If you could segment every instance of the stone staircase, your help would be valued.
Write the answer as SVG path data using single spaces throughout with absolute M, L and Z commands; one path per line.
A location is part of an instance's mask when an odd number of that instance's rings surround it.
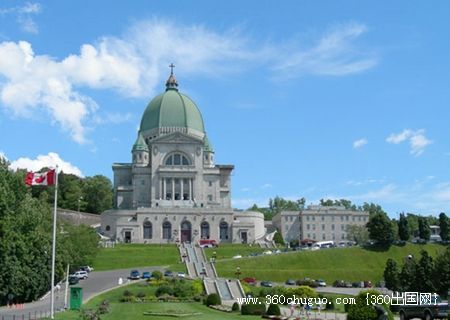
M 208 294 L 215 293 L 219 294 L 223 302 L 227 304 L 233 303 L 238 298 L 246 297 L 239 280 L 233 279 L 226 279 L 218 278 L 214 264 L 207 261 L 207 259 L 203 249 L 190 243 L 184 243 L 180 248 L 180 252 L 184 257 L 183 259 L 186 265 L 189 277 L 193 279 L 198 278 L 202 278 L 206 293 Z

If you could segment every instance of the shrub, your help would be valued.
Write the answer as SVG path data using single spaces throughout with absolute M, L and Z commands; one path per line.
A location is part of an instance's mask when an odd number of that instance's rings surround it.
M 266 312 L 266 308 L 264 304 L 243 304 L 241 307 L 241 314 L 244 315 L 264 315 Z
M 279 315 L 281 314 L 279 306 L 276 304 L 270 304 L 267 310 L 267 315 Z
M 100 320 L 100 316 L 98 315 L 97 311 L 90 309 L 83 309 L 80 316 L 82 320 Z
M 373 305 L 368 304 L 367 297 L 367 292 L 371 295 L 378 296 L 381 294 L 375 290 L 367 290 L 359 293 L 356 297 L 356 304 L 352 304 L 348 306 L 348 311 L 347 320 L 377 320 L 379 316 L 378 316 L 376 311 Z M 387 311 L 389 320 L 394 320 L 392 313 L 387 305 L 381 305 Z
M 219 295 L 218 294 L 212 293 L 207 296 L 206 303 L 207 306 L 216 305 L 221 305 L 221 299 Z
M 328 310 L 334 310 L 335 306 L 334 304 L 334 300 L 331 298 L 330 298 L 325 306 L 325 309 Z
M 141 299 L 145 298 L 146 296 L 147 295 L 143 292 L 138 292 L 136 296 Z
M 232 306 L 232 310 L 233 312 L 237 312 L 240 311 L 240 308 L 238 303 L 236 302 L 234 302 Z
M 103 300 L 99 305 L 97 311 L 98 311 L 97 313 L 101 315 L 103 314 L 107 314 L 109 311 L 109 301 L 107 300 Z
M 123 293 L 124 298 L 125 297 L 129 297 L 133 296 L 133 293 L 131 291 L 127 290 L 126 289 Z
M 174 291 L 172 287 L 168 285 L 160 285 L 155 292 L 155 296 L 158 297 L 162 296 L 163 295 L 168 295 L 172 296 L 174 293 Z
M 152 277 L 156 280 L 158 281 L 162 279 L 163 277 L 163 276 L 162 272 L 161 272 L 157 270 L 152 272 Z

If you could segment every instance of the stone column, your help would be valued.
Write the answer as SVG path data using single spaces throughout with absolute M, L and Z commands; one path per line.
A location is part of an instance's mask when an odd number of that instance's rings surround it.
M 175 180 L 174 178 L 170 178 L 173 180 L 171 180 L 172 182 L 172 194 L 171 199 L 173 202 L 175 195 Z
M 164 178 L 162 179 L 163 185 L 163 200 L 166 200 L 166 178 Z
M 180 191 L 181 195 L 180 200 L 184 200 L 183 197 L 183 192 L 184 178 L 180 178 Z
M 192 179 L 190 179 L 188 180 L 189 188 L 189 200 L 193 200 L 192 193 Z

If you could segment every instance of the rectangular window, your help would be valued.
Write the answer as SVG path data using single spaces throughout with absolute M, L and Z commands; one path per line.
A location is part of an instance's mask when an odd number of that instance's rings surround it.
M 326 230 L 325 229 L 325 225 L 323 223 L 322 225 L 322 231 Z
M 341 231 L 344 231 L 345 229 L 345 225 L 341 225 Z
M 332 222 L 334 222 L 334 216 L 332 216 L 331 219 Z
M 345 235 L 343 234 L 341 234 L 341 239 L 344 240 L 345 239 Z
M 315 221 L 315 216 L 312 216 L 312 221 Z
M 322 234 L 322 240 L 323 240 L 327 239 L 325 238 L 325 234 Z
M 212 181 L 209 181 L 209 187 L 212 187 Z
M 341 221 L 344 221 L 344 216 L 341 216 Z
M 310 230 L 310 226 L 311 225 L 307 224 L 307 230 Z
M 306 216 L 306 220 L 309 221 L 310 221 L 310 217 L 308 216 Z
M 288 216 L 285 216 L 285 220 L 287 223 L 288 220 Z
M 314 231 L 316 228 L 315 229 L 316 225 L 314 224 L 313 223 L 312 228 Z
M 213 196 L 212 195 L 208 195 L 208 201 L 213 201 Z
M 324 221 L 325 219 L 324 218 L 326 217 L 322 216 L 321 215 L 321 220 Z
M 316 234 L 313 234 L 313 238 L 315 241 L 316 238 Z
M 349 221 L 349 216 L 347 215 L 346 217 L 346 221 Z
M 309 239 L 311 238 L 310 233 L 307 234 L 307 235 L 308 240 Z
M 332 239 L 335 240 L 335 234 L 333 232 L 332 237 Z
M 332 223 L 331 228 L 334 232 L 335 228 L 335 225 L 333 224 Z

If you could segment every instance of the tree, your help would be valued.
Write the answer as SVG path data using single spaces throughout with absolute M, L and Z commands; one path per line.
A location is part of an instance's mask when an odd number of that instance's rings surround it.
M 419 261 L 416 266 L 415 272 L 415 276 L 413 281 L 414 285 L 414 290 L 418 292 L 434 292 L 435 290 L 432 280 L 432 277 L 434 266 L 432 258 L 429 255 L 427 251 L 423 250 L 421 252 L 421 257 Z
M 285 243 L 280 231 L 278 229 L 275 234 L 273 239 L 276 244 L 284 246 L 285 244 Z
M 398 223 L 398 233 L 400 240 L 404 241 L 408 241 L 410 237 L 410 232 L 408 224 L 408 221 L 404 214 L 402 213 L 400 216 Z
M 86 210 L 89 212 L 99 214 L 108 209 L 112 208 L 112 186 L 110 181 L 107 177 L 100 175 L 95 176 L 86 178 L 83 193 L 83 197 L 86 202 Z
M 370 239 L 376 241 L 378 245 L 385 247 L 390 245 L 394 238 L 391 222 L 390 221 L 386 214 L 376 213 L 369 217 L 369 221 L 367 224 Z
M 366 226 L 352 225 L 348 225 L 346 230 L 347 234 L 346 238 L 350 241 L 353 241 L 359 244 L 363 244 L 367 242 L 369 239 L 369 233 Z
M 382 214 L 386 216 L 387 216 L 387 213 L 383 210 L 381 206 L 373 203 L 364 203 L 362 207 L 362 210 L 368 212 L 370 217 L 376 214 Z
M 450 287 L 450 246 L 447 246 L 445 250 L 438 254 L 435 260 L 433 274 L 433 278 L 434 286 L 439 294 L 446 295 L 448 290 Z
M 419 221 L 418 219 L 419 225 L 419 236 L 420 238 L 428 241 L 430 238 L 431 232 L 427 219 L 423 217 L 419 217 Z
M 382 294 L 375 290 L 368 290 L 366 291 L 362 291 L 356 296 L 355 300 L 356 304 L 349 304 L 348 309 L 347 320 L 376 320 L 380 318 L 372 304 L 380 300 L 376 298 Z M 389 310 L 389 306 L 385 304 L 382 304 L 383 309 L 387 312 L 387 316 L 389 320 L 394 319 L 392 312 Z
M 445 241 L 449 240 L 450 236 L 450 223 L 449 219 L 443 211 L 441 214 L 440 212 L 439 218 L 440 236 L 443 241 Z
M 399 276 L 400 287 L 401 291 L 406 292 L 414 291 L 415 286 L 414 281 L 416 274 L 417 264 L 413 256 L 408 256 L 406 259 Z
M 399 273 L 398 269 L 397 264 L 393 259 L 389 258 L 386 263 L 386 266 L 384 272 L 384 276 L 385 286 L 389 289 L 393 291 L 398 291 L 399 289 Z

